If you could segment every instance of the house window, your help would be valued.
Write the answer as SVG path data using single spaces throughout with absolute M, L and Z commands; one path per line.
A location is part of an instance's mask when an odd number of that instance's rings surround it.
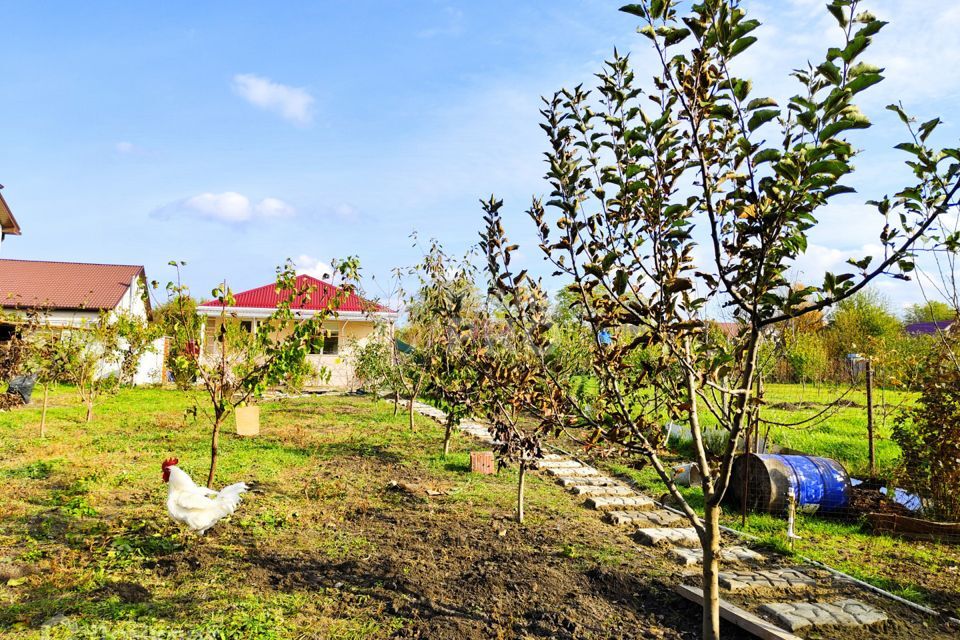
M 339 348 L 339 332 L 336 330 L 326 330 L 323 343 L 323 355 L 337 355 Z
M 253 325 L 252 321 L 248 320 L 244 320 L 240 322 L 240 328 L 243 332 L 248 333 L 252 333 L 253 329 Z
M 325 355 L 338 355 L 339 349 L 339 332 L 337 329 L 323 328 L 317 338 L 316 345 L 314 348 L 316 352 Z

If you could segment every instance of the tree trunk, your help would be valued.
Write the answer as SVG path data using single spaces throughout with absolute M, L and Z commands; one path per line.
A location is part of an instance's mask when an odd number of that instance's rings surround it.
M 206 487 L 212 489 L 216 469 L 218 454 L 218 443 L 221 424 L 223 420 L 223 413 L 216 413 L 211 440 L 211 459 L 209 472 Z
M 519 468 L 518 488 L 517 497 L 517 520 L 521 525 L 524 521 L 524 500 L 525 476 L 527 465 L 526 461 L 521 461 Z
M 399 410 L 400 397 L 400 393 L 397 389 L 394 392 L 394 408 L 393 415 L 395 418 L 398 414 Z
M 415 431 L 414 410 L 414 404 L 419 394 L 422 384 L 422 379 L 421 377 L 414 386 L 408 403 L 409 423 L 410 430 L 411 432 Z
M 449 454 L 451 438 L 453 430 L 453 424 L 448 420 L 446 424 L 445 434 L 443 446 L 443 457 L 445 457 Z
M 94 402 L 91 396 L 86 402 L 86 417 L 85 421 L 88 423 L 92 422 L 94 406 Z
M 720 542 L 719 520 L 720 512 L 719 506 L 708 503 L 705 508 L 705 513 L 703 521 L 705 532 L 701 539 L 703 551 L 703 607 L 702 636 L 703 640 L 720 640 L 719 603 L 719 586 L 718 581 Z
M 44 391 L 42 408 L 40 430 L 40 434 L 41 438 L 45 438 L 45 431 L 48 403 L 49 385 L 44 383 Z

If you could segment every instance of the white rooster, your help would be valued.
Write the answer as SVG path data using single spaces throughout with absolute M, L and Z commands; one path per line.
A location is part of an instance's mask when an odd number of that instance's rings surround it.
M 179 461 L 175 457 L 162 462 L 162 473 L 163 481 L 169 484 L 167 504 L 169 515 L 177 522 L 185 525 L 193 532 L 201 535 L 223 518 L 233 513 L 241 500 L 241 494 L 248 490 L 248 486 L 243 482 L 230 485 L 218 492 L 195 484 L 187 474 L 176 466 Z

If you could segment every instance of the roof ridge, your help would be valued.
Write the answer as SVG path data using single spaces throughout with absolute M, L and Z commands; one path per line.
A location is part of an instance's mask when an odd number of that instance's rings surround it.
M 85 262 L 64 261 L 52 260 L 18 259 L 14 258 L 0 258 L 0 262 L 20 262 L 40 264 L 51 264 L 74 265 L 87 266 L 110 267 L 125 267 L 141 269 L 145 271 L 145 265 L 109 263 Z

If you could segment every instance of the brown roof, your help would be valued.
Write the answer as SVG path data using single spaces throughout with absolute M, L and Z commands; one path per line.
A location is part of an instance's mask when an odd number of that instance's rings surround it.
M 21 232 L 18 224 L 1 193 L 0 196 L 0 232 L 7 235 L 20 235 Z M 2 185 L 0 185 L 0 189 L 2 189 Z
M 743 323 L 735 322 L 727 322 L 712 320 L 707 320 L 706 324 L 715 328 L 725 335 L 728 338 L 734 338 L 738 337 L 744 327 Z
M 143 266 L 75 263 L 0 259 L 0 307 L 43 307 L 53 310 L 92 310 L 113 309 L 127 292 L 136 276 L 146 280 Z

